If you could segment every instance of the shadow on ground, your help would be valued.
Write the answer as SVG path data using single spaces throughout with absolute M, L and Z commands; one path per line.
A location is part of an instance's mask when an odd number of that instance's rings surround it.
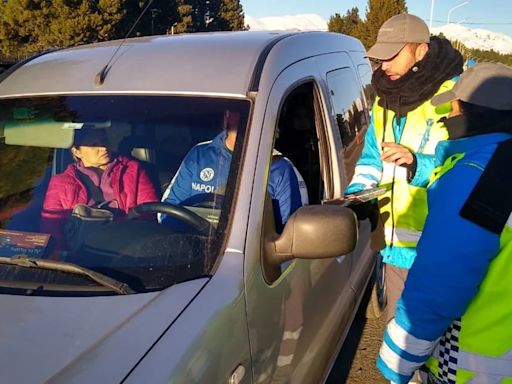
M 368 289 L 362 301 L 351 328 L 348 334 L 343 347 L 340 352 L 336 360 L 332 370 L 325 384 L 341 384 L 345 383 L 352 384 L 385 384 L 389 382 L 383 378 L 375 367 L 375 360 L 379 350 L 385 326 L 384 316 L 378 319 L 366 319 L 365 314 L 370 295 L 370 290 Z

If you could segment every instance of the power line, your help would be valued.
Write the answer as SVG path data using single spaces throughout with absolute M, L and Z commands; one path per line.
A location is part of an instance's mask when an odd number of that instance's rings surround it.
M 461 24 L 480 25 L 512 25 L 512 22 L 467 22 L 461 21 L 463 22 L 451 23 L 449 24 Z M 444 23 L 446 24 L 446 20 L 432 20 L 433 22 L 437 22 Z M 425 19 L 425 21 L 430 21 L 429 19 Z

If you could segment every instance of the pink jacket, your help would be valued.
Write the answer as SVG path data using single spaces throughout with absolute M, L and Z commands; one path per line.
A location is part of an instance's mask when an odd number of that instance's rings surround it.
M 148 202 L 159 201 L 156 191 L 146 172 L 144 171 L 139 162 L 120 156 L 113 160 L 117 163 L 113 166 L 111 180 L 114 193 L 120 209 L 126 213 L 133 207 L 144 202 Z M 65 219 L 70 215 L 74 207 L 79 203 L 86 204 L 91 200 L 86 188 L 80 180 L 77 175 L 78 170 L 76 164 L 70 164 L 63 173 L 56 175 L 51 178 L 44 202 L 43 207 L 42 217 L 48 219 Z
M 70 164 L 63 173 L 53 176 L 50 181 L 43 205 L 41 231 L 51 234 L 56 242 L 55 252 L 51 257 L 58 257 L 57 253 L 62 247 L 64 243 L 62 228 L 63 222 L 70 216 L 73 209 L 78 203 L 88 204 L 90 198 L 86 188 L 77 176 L 77 164 Z M 142 203 L 160 201 L 153 184 L 145 171 L 137 161 L 120 156 L 115 159 L 115 163 L 112 167 L 111 184 L 114 194 L 119 205 L 119 209 L 125 213 L 135 206 Z

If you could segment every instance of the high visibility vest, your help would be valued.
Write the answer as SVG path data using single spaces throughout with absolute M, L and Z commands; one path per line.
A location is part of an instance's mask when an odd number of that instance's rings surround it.
M 387 187 L 387 192 L 379 197 L 379 203 L 381 214 L 384 220 L 384 228 L 386 245 L 394 247 L 416 247 L 424 225 L 427 213 L 427 197 L 425 188 L 410 185 L 407 180 L 407 172 L 406 168 L 389 163 L 383 162 L 383 169 L 379 185 Z M 413 153 L 434 154 L 438 142 L 448 138 L 447 130 L 439 120 L 447 114 L 446 108 L 434 107 L 429 100 L 412 111 L 408 112 L 405 124 L 400 138 L 395 138 L 393 129 L 394 113 L 379 106 L 376 99 L 373 111 L 374 124 L 377 141 L 396 142 L 410 149 Z M 441 93 L 453 88 L 455 83 L 452 79 L 443 83 L 437 93 Z
M 430 374 L 430 382 L 454 384 L 467 383 L 489 383 L 512 384 L 512 226 L 512 213 L 500 236 L 500 246 L 498 254 L 491 262 L 487 273 L 478 291 L 461 319 L 454 321 L 440 340 L 427 364 Z M 463 158 L 465 154 L 457 154 L 448 158 L 444 165 L 436 169 L 431 180 L 431 184 L 441 177 Z

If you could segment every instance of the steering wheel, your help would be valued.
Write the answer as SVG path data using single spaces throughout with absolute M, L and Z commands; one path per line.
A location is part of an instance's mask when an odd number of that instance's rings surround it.
M 201 234 L 205 235 L 209 233 L 210 224 L 207 220 L 183 207 L 164 202 L 146 202 L 133 207 L 128 214 L 128 219 L 132 219 L 140 216 L 146 213 L 163 213 L 178 219 L 181 221 L 197 230 Z

